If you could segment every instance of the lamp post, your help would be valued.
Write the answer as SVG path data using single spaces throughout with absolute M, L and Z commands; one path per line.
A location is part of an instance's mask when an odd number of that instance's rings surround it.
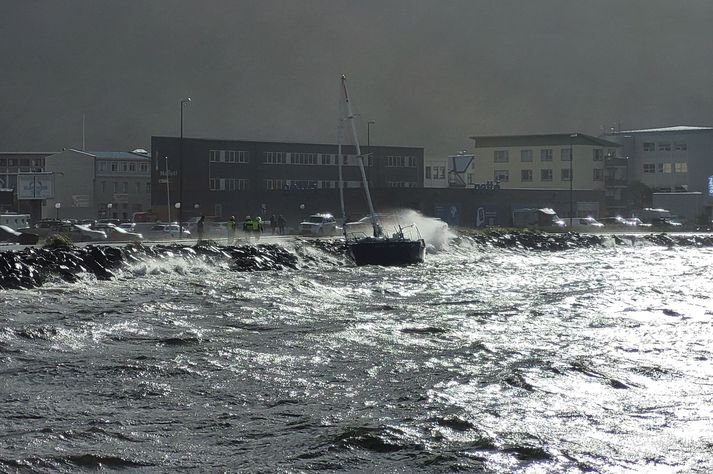
M 184 178 L 183 173 L 183 117 L 184 105 L 191 102 L 191 98 L 188 97 L 180 101 L 180 130 L 179 153 L 179 198 L 178 200 L 180 204 L 183 200 L 183 182 Z M 179 235 L 182 235 L 182 210 L 181 206 L 177 206 L 178 210 L 179 230 Z
M 570 224 L 571 226 L 574 218 L 573 203 L 573 183 L 574 179 L 573 174 L 573 139 L 576 139 L 578 136 L 578 132 L 570 135 L 571 140 L 570 141 L 570 188 L 569 192 L 570 196 L 570 208 L 569 212 L 570 220 Z
M 371 120 L 367 121 L 367 155 L 369 159 L 366 164 L 373 166 L 374 163 L 372 153 L 371 155 L 370 140 L 370 126 L 376 123 L 374 120 Z
M 60 202 L 56 202 L 54 206 L 56 210 L 56 219 L 59 220 L 61 204 Z
M 168 156 L 165 156 L 166 187 L 167 199 L 167 221 L 169 225 L 171 223 L 171 219 L 170 190 L 170 181 L 168 163 Z
M 113 217 L 111 214 L 111 210 L 113 207 L 113 203 L 108 203 L 107 206 L 107 218 L 111 218 Z

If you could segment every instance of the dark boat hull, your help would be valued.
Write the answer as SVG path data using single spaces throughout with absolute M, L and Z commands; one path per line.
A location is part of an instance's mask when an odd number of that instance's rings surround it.
M 402 240 L 365 238 L 348 244 L 349 250 L 352 258 L 357 266 L 368 265 L 397 266 L 415 264 L 423 262 L 425 254 L 425 242 L 422 240 Z

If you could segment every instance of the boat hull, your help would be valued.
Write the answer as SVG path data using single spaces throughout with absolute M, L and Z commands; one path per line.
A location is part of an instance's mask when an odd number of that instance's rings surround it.
M 395 266 L 416 264 L 424 262 L 425 250 L 425 242 L 422 240 L 399 240 L 366 238 L 348 244 L 351 257 L 358 266 L 369 265 Z

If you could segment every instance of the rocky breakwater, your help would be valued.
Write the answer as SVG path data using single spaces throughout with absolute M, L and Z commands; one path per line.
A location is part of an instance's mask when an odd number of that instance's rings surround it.
M 115 271 L 126 265 L 147 261 L 152 259 L 183 258 L 188 260 L 201 259 L 213 262 L 228 262 L 234 271 L 254 271 L 277 270 L 297 267 L 298 257 L 282 247 L 275 245 L 235 246 L 218 246 L 211 243 L 203 242 L 194 246 L 188 246 L 177 244 L 147 246 L 132 244 L 123 247 L 93 246 L 76 247 L 71 245 L 55 246 L 48 246 L 41 248 L 30 247 L 19 251 L 8 251 L 0 253 L 0 289 L 22 289 L 39 287 L 50 278 L 57 277 L 69 282 L 77 281 L 80 274 L 87 273 L 94 275 L 98 280 L 107 280 L 115 277 Z
M 624 245 L 628 246 L 645 245 L 653 245 L 671 247 L 677 246 L 688 247 L 713 247 L 713 234 L 680 234 L 672 235 L 663 233 L 657 234 L 584 234 L 573 232 L 550 233 L 525 229 L 487 229 L 485 230 L 461 230 L 455 240 L 467 240 L 478 244 L 501 248 L 532 250 L 545 250 L 554 251 L 608 245 Z

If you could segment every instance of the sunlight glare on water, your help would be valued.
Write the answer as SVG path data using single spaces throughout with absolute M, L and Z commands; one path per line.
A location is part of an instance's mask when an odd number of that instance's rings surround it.
M 224 266 L 175 259 L 129 266 L 112 281 L 96 281 L 86 276 L 75 285 L 56 280 L 37 290 L 5 291 L 1 302 L 0 357 L 3 372 L 0 422 L 5 428 L 0 455 L 1 470 L 73 470 L 101 466 L 147 469 L 417 471 L 485 470 L 491 472 L 705 472 L 713 470 L 713 402 L 712 329 L 713 305 L 708 287 L 713 251 L 699 248 L 610 247 L 548 252 L 500 250 L 463 244 L 429 256 L 425 264 L 409 268 L 347 267 L 315 250 L 299 270 L 237 273 Z

